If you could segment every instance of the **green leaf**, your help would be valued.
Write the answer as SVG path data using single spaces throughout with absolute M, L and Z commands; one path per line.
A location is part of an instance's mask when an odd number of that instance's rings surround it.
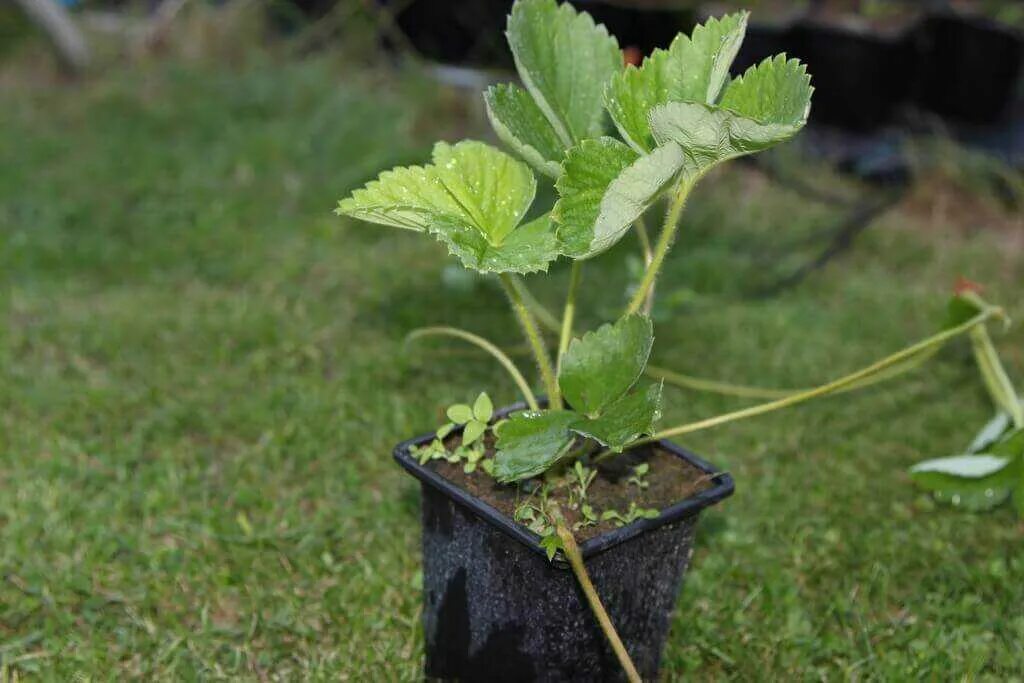
M 989 452 L 994 455 L 1010 458 L 1020 458 L 1024 459 L 1024 428 L 1011 431 L 989 447 Z
M 464 141 L 454 145 L 439 143 L 434 147 L 433 165 L 395 169 L 382 173 L 379 178 L 340 202 L 336 212 L 377 223 L 428 232 L 448 246 L 450 252 L 458 257 L 466 267 L 482 272 L 505 272 L 528 273 L 546 269 L 549 262 L 559 255 L 551 219 L 545 216 L 517 228 L 535 196 L 536 182 L 529 167 L 495 148 L 476 141 Z
M 454 423 L 450 422 L 442 426 L 436 431 L 435 435 L 437 439 L 444 439 L 452 432 L 456 425 Z
M 983 454 L 979 455 L 964 455 L 939 458 L 921 462 L 913 466 L 910 470 L 912 474 L 940 473 L 960 478 L 979 479 L 995 474 L 1005 468 L 1010 462 L 1009 458 Z
M 471 407 L 465 404 L 454 404 L 447 409 L 446 414 L 449 420 L 454 423 L 460 425 L 468 423 L 473 417 L 473 415 Z
M 494 470 L 495 477 L 502 482 L 516 481 L 538 475 L 545 471 L 564 455 L 574 440 L 570 427 L 579 417 L 575 412 L 557 411 L 524 412 L 513 415 L 503 424 L 497 434 L 497 452 Z
M 511 272 L 525 274 L 547 270 L 549 263 L 558 257 L 560 250 L 555 234 L 555 228 L 548 213 L 518 228 L 499 246 L 491 246 L 477 231 L 465 229 L 457 225 L 449 225 L 436 236 L 448 246 L 450 252 L 461 259 L 464 266 L 482 273 L 498 273 Z
M 477 441 L 483 434 L 487 427 L 486 423 L 473 419 L 472 419 L 467 422 L 462 435 L 462 445 L 469 445 Z
M 563 253 L 574 258 L 589 258 L 609 248 L 625 235 L 633 224 L 675 179 L 684 162 L 683 152 L 677 145 L 670 143 L 645 156 L 639 156 L 626 145 L 611 137 L 583 141 L 569 151 L 563 164 L 563 171 L 556 182 L 559 198 L 552 212 L 558 225 L 557 236 Z
M 522 220 L 533 200 L 536 188 L 535 178 L 527 166 L 495 148 L 479 142 L 463 141 L 453 146 L 441 141 L 434 146 L 433 157 L 435 171 L 448 191 L 491 245 L 500 245 Z
M 627 392 L 637 380 L 645 368 L 653 341 L 653 326 L 649 318 L 638 313 L 622 317 L 613 324 L 606 324 L 582 337 L 572 340 L 563 359 L 558 380 L 564 396 L 573 408 L 593 418 L 604 408 Z
M 662 385 L 658 383 L 626 395 L 604 408 L 597 418 L 583 418 L 572 426 L 573 430 L 582 435 L 595 439 L 618 453 L 636 439 L 653 431 L 653 423 L 660 418 Z
M 911 478 L 917 485 L 932 492 L 938 500 L 970 510 L 988 510 L 1004 502 L 1010 494 L 1013 483 L 1020 467 L 1019 461 L 988 455 L 970 455 L 941 458 L 920 463 L 911 468 Z
M 493 414 L 493 404 L 490 398 L 485 392 L 481 392 L 475 402 L 472 409 L 474 418 L 479 421 L 485 423 L 489 422 Z
M 717 164 L 733 158 L 761 151 L 792 137 L 806 124 L 812 90 L 804 66 L 795 60 L 786 61 L 782 55 L 773 60 L 766 60 L 729 84 L 718 107 L 700 103 L 672 102 L 654 107 L 650 113 L 651 131 L 660 145 L 671 141 L 681 145 L 686 157 L 684 171 L 687 175 L 698 176 Z
M 997 441 L 1006 433 L 1010 426 L 1010 417 L 1007 413 L 1000 411 L 980 430 L 973 440 L 968 448 L 968 453 L 975 454 L 984 450 Z
M 578 13 L 568 4 L 559 4 L 552 0 L 519 0 L 513 6 L 508 22 L 506 34 L 521 79 L 566 148 L 581 140 L 600 136 L 605 130 L 602 96 L 604 87 L 613 74 L 621 70 L 623 61 L 617 42 L 603 26 L 597 25 L 587 13 Z
M 565 146 L 536 103 L 526 91 L 512 84 L 500 84 L 489 88 L 484 95 L 488 118 L 498 137 L 528 163 L 540 172 L 554 178 L 558 176 Z
M 555 533 L 550 533 L 542 538 L 540 542 L 541 547 L 545 550 L 549 562 L 553 560 L 558 550 L 563 549 L 563 544 L 561 538 Z
M 693 102 L 711 105 L 715 103 L 728 76 L 728 70 L 744 38 L 748 16 L 747 11 L 724 16 L 720 19 L 711 18 L 703 25 L 696 27 L 691 37 L 680 35 L 673 41 L 668 50 L 658 49 L 645 59 L 639 68 L 630 66 L 611 79 L 605 93 L 605 104 L 623 138 L 638 151 L 649 151 L 655 147 L 655 141 L 651 133 L 648 115 L 653 107 L 670 102 Z

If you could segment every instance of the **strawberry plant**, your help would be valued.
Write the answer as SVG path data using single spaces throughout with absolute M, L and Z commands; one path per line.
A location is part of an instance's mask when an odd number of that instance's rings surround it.
M 439 326 L 416 331 L 413 336 L 444 335 L 477 345 L 502 363 L 528 406 L 512 414 L 495 429 L 493 458 L 479 451 L 491 403 L 453 406 L 437 440 L 418 456 L 424 461 L 446 458 L 526 494 L 514 518 L 537 533 L 550 558 L 560 548 L 568 557 L 613 646 L 616 638 L 582 568 L 582 561 L 560 505 L 573 505 L 581 514 L 573 529 L 604 522 L 625 525 L 660 514 L 631 502 L 626 509 L 598 509 L 587 493 L 593 467 L 637 446 L 750 417 L 880 381 L 920 364 L 948 340 L 965 332 L 977 336 L 1001 310 L 981 302 L 941 332 L 858 371 L 813 389 L 780 395 L 772 401 L 695 422 L 660 429 L 662 383 L 647 378 L 655 331 L 649 316 L 657 278 L 679 228 L 687 199 L 713 169 L 732 159 L 762 151 L 794 137 L 807 123 L 813 90 L 804 64 L 780 54 L 731 77 L 730 68 L 744 38 L 748 16 L 744 11 L 710 20 L 648 56 L 639 66 L 625 66 L 616 39 L 586 14 L 554 0 L 517 0 L 508 19 L 507 36 L 521 84 L 500 84 L 484 92 L 487 117 L 507 152 L 481 141 L 437 142 L 428 164 L 391 169 L 338 203 L 337 213 L 370 223 L 398 228 L 438 240 L 467 269 L 495 277 L 503 288 L 535 362 L 546 405 L 520 369 L 497 345 L 467 330 Z M 574 324 L 583 268 L 633 231 L 638 235 L 646 265 L 619 318 L 577 337 Z M 520 276 L 547 272 L 558 259 L 568 260 L 570 273 L 563 311 L 551 345 L 541 320 L 554 318 L 538 307 Z M 987 459 L 974 455 L 970 477 L 984 478 L 1006 470 L 1008 456 L 993 453 Z M 535 206 L 537 173 L 553 181 L 558 197 L 551 205 Z M 658 473 L 642 466 L 619 484 L 639 494 Z M 465 425 L 462 444 L 447 456 L 444 437 L 456 425 Z M 656 240 L 648 238 L 645 218 L 662 209 L 664 217 Z M 1019 404 L 1001 404 L 1011 419 L 1019 430 Z M 966 476 L 964 470 L 945 463 L 942 476 Z

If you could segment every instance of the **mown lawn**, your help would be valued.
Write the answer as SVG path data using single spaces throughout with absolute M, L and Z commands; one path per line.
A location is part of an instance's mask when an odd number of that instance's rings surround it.
M 299 65 L 264 62 L 240 71 L 168 64 L 49 91 L 13 86 L 0 94 L 0 265 L 4 308 L 0 355 L 0 674 L 68 680 L 231 678 L 416 680 L 420 671 L 417 488 L 389 459 L 394 442 L 435 427 L 441 407 L 485 389 L 504 402 L 514 399 L 513 387 L 498 367 L 468 348 L 403 345 L 403 334 L 419 325 L 442 323 L 467 327 L 521 352 L 517 330 L 493 282 L 462 276 L 436 245 L 412 235 L 342 221 L 330 213 L 339 196 L 386 165 L 425 158 L 430 139 L 464 128 L 483 136 L 479 111 L 428 84 L 359 78 L 328 60 Z M 697 435 L 686 443 L 735 474 L 737 495 L 706 516 L 665 657 L 666 679 L 1022 679 L 1024 670 L 1024 526 L 1006 509 L 979 516 L 937 506 L 910 486 L 905 470 L 917 458 L 955 453 L 991 411 L 964 345 L 954 345 L 924 369 L 893 384 Z M 806 236 L 838 219 L 838 211 L 765 179 L 754 169 L 735 167 L 701 186 L 659 289 L 665 301 L 656 324 L 656 363 L 696 374 L 768 386 L 807 386 L 843 373 L 933 332 L 957 274 L 984 281 L 990 297 L 1024 319 L 1022 225 L 980 200 L 921 188 L 862 237 L 851 252 L 799 286 L 767 299 L 749 294 L 810 256 Z M 585 272 L 582 323 L 589 326 L 617 315 L 636 264 L 636 245 L 629 239 Z M 744 405 L 738 400 L 668 389 L 666 425 Z M 995 338 L 1013 373 L 1024 383 L 1024 327 Z M 534 290 L 552 307 L 568 274 L 560 267 Z M 796 164 L 796 172 L 843 193 L 859 189 Z

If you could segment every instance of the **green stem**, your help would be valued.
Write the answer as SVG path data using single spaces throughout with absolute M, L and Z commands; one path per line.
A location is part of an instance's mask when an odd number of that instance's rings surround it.
M 525 378 L 508 356 L 492 343 L 482 337 L 461 329 L 450 327 L 428 327 L 415 330 L 406 337 L 409 341 L 428 336 L 449 336 L 458 338 L 476 345 L 490 354 L 504 367 L 518 387 L 531 410 L 539 410 L 539 405 Z
M 809 390 L 808 388 L 792 389 L 776 389 L 737 384 L 687 375 L 657 366 L 648 365 L 644 372 L 647 376 L 681 388 L 704 392 L 743 398 L 754 398 L 773 399 L 786 397 Z M 840 393 L 861 389 L 889 379 L 919 367 L 935 353 L 934 348 L 924 352 L 884 371 L 863 379 L 835 392 Z
M 741 410 L 662 430 L 649 437 L 637 441 L 632 445 L 639 445 L 699 431 L 735 421 L 760 415 L 848 389 L 861 383 L 868 378 L 906 363 L 985 322 L 991 318 L 1002 314 L 1001 308 L 991 307 L 961 325 L 945 330 L 855 372 L 815 388 Z M 595 463 L 611 456 L 614 452 L 606 450 L 596 456 Z
M 556 376 L 560 371 L 563 357 L 567 351 L 572 335 L 576 304 L 576 292 L 579 284 L 582 266 L 582 261 L 574 260 L 571 266 L 567 296 L 562 318 L 556 366 Z
M 645 222 L 642 216 L 636 220 L 635 225 L 643 254 L 645 268 L 649 267 L 653 259 L 653 253 Z M 650 315 L 653 307 L 656 285 L 653 281 L 644 300 L 643 311 L 646 315 Z
M 970 334 L 975 357 L 984 382 L 996 406 L 1007 412 L 1011 417 L 1016 428 L 1024 428 L 1024 409 L 1014 387 L 1007 374 L 996 351 L 986 328 L 982 326 L 972 329 Z
M 514 286 L 526 305 L 534 315 L 542 327 L 557 334 L 560 329 L 560 325 L 555 315 L 554 315 L 536 299 L 523 280 L 520 276 L 513 275 L 510 280 Z
M 512 282 L 512 278 L 506 273 L 500 273 L 499 277 L 510 300 L 513 310 L 521 325 L 527 340 L 532 350 L 546 391 L 548 395 L 549 406 L 554 409 L 560 409 L 562 405 L 559 387 L 546 349 L 535 319 Z
M 585 567 L 581 553 L 570 530 L 569 530 L 559 514 L 556 523 L 556 530 L 562 542 L 563 551 L 581 587 L 600 626 L 620 663 L 630 683 L 642 683 L 640 676 L 601 601 Z
M 684 180 L 679 186 L 667 212 L 665 221 L 651 260 L 646 269 L 642 279 L 626 310 L 627 315 L 640 311 L 646 300 L 649 292 L 653 289 L 654 283 L 666 255 L 674 239 L 680 218 L 690 191 L 693 186 L 693 180 Z

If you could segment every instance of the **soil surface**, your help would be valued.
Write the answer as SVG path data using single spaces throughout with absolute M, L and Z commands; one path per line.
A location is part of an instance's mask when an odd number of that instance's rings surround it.
M 606 510 L 613 509 L 625 514 L 633 501 L 640 508 L 662 510 L 714 485 L 708 474 L 657 445 L 639 447 L 606 460 L 599 465 L 597 475 L 587 490 L 587 500 L 598 516 Z M 468 474 L 464 472 L 462 463 L 449 463 L 443 460 L 432 460 L 426 465 L 454 484 L 490 505 L 512 520 L 517 505 L 529 497 L 525 486 L 501 484 L 480 469 Z M 581 518 L 580 510 L 570 507 L 569 501 L 570 486 L 558 486 L 548 498 L 557 502 L 567 521 L 574 526 Z M 617 528 L 615 521 L 609 520 L 581 527 L 574 532 L 577 541 L 581 543 Z M 634 466 L 644 462 L 649 463 L 649 469 L 643 479 L 648 484 L 645 489 L 626 481 L 632 475 Z M 487 458 L 494 456 L 492 434 L 486 434 Z M 459 443 L 457 435 L 445 441 L 450 450 Z

